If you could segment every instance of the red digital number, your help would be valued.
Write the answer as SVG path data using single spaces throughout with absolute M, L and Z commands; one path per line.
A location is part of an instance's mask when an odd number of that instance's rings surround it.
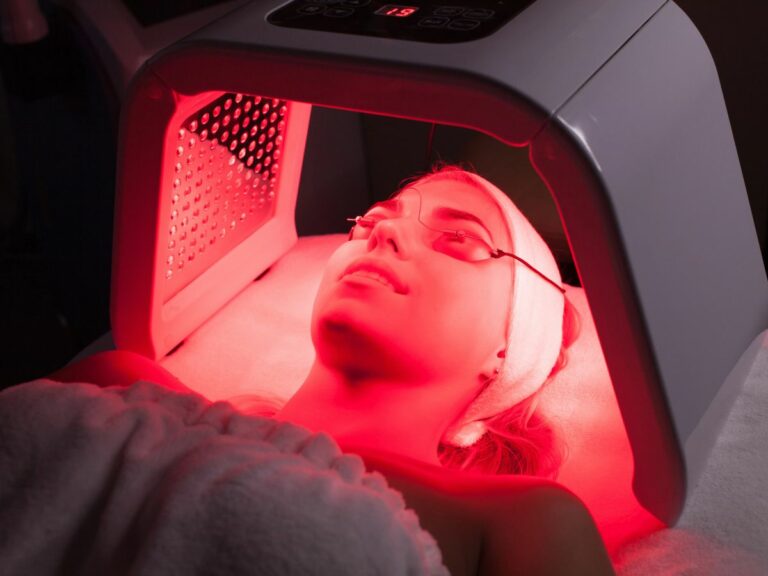
M 416 7 L 410 7 L 391 5 L 386 5 L 379 9 L 375 14 L 380 14 L 388 16 L 401 17 L 408 17 L 414 13 L 419 9 Z

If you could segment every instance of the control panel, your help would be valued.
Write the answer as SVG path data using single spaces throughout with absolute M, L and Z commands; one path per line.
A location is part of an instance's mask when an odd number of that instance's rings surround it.
M 268 15 L 267 21 L 275 25 L 304 29 L 436 43 L 451 43 L 474 40 L 491 34 L 536 0 L 461 0 L 457 3 L 418 1 L 391 3 L 378 0 L 295 0 Z

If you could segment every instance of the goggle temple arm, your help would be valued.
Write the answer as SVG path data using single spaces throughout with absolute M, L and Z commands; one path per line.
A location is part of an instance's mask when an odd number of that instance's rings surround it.
M 505 256 L 510 257 L 521 263 L 548 283 L 565 295 L 565 289 L 560 285 L 548 277 L 524 259 L 512 253 L 506 252 L 500 249 L 496 249 L 491 252 L 491 258 L 497 259 Z

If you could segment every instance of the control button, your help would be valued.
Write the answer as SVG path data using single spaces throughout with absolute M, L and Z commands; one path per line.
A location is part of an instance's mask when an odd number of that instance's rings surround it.
M 462 31 L 466 31 L 471 30 L 479 26 L 480 22 L 475 20 L 460 19 L 449 22 L 448 28 L 452 30 Z
M 354 14 L 354 10 L 350 8 L 336 7 L 331 8 L 327 8 L 324 13 L 324 16 L 337 18 L 341 18 L 348 17 Z
M 300 13 L 306 15 L 315 15 L 324 12 L 325 6 L 318 4 L 311 4 L 300 7 L 297 11 Z
M 462 15 L 466 18 L 477 19 L 486 19 L 491 18 L 495 15 L 495 11 L 490 9 L 472 9 L 467 11 Z
M 460 15 L 467 9 L 463 7 L 449 6 L 443 6 L 434 9 L 432 14 L 435 16 L 446 16 L 451 17 Z
M 430 17 L 424 18 L 418 22 L 418 27 L 433 28 L 440 28 L 449 22 L 449 18 L 445 17 L 435 17 L 434 16 Z
M 361 7 L 366 5 L 370 3 L 370 0 L 346 0 L 342 2 L 343 6 L 357 7 Z

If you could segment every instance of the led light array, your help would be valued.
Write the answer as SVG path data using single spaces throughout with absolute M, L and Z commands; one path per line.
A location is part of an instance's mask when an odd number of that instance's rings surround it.
M 273 213 L 288 104 L 282 100 L 230 93 L 226 93 L 186 119 L 178 130 L 177 146 L 171 160 L 174 164 L 169 188 L 171 196 L 165 275 L 170 296 L 192 280 L 220 255 L 236 245 L 266 221 Z

